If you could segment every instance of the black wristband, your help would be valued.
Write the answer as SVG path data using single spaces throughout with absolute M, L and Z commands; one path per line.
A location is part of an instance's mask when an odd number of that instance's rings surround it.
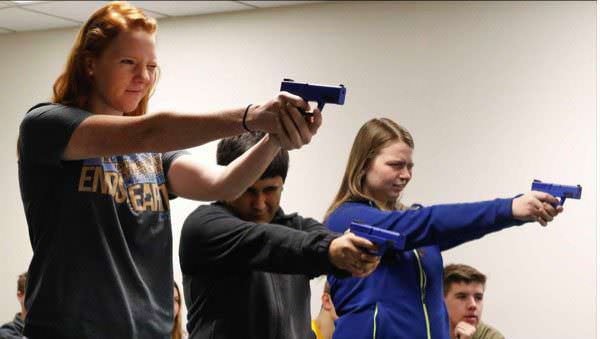
M 248 132 L 252 133 L 254 131 L 251 131 L 248 127 L 246 123 L 246 119 L 249 109 L 253 104 L 249 104 L 246 109 L 244 113 L 243 118 L 242 124 L 244 129 Z

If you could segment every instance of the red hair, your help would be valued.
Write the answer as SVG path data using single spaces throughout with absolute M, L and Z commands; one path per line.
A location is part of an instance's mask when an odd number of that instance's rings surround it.
M 156 20 L 145 15 L 142 11 L 126 2 L 119 1 L 109 3 L 97 10 L 88 20 L 80 30 L 70 53 L 64 71 L 56 80 L 53 87 L 53 102 L 76 107 L 86 110 L 92 89 L 92 78 L 86 71 L 86 60 L 91 57 L 99 57 L 119 34 L 120 32 L 138 29 L 143 30 L 151 34 L 155 33 L 157 26 Z M 141 100 L 137 107 L 131 112 L 123 112 L 127 115 L 136 116 L 146 114 L 148 101 L 154 89 L 155 82 Z

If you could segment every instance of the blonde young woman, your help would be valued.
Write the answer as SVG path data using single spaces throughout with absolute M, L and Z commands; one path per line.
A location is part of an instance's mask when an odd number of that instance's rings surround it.
M 170 337 L 173 321 L 173 294 L 172 239 L 168 199 L 177 196 L 198 200 L 231 200 L 243 193 L 247 187 L 256 181 L 280 149 L 298 148 L 310 141 L 320 125 L 320 112 L 314 109 L 315 119 L 305 120 L 298 109 L 311 109 L 301 98 L 284 92 L 266 103 L 206 114 L 165 112 L 146 114 L 147 104 L 158 77 L 158 64 L 155 51 L 156 21 L 125 2 L 110 2 L 95 12 L 81 28 L 68 58 L 65 69 L 55 82 L 53 103 L 37 105 L 26 114 L 21 124 L 18 146 L 20 188 L 33 251 L 26 297 L 27 315 L 24 335 L 30 339 L 47 338 L 126 338 L 162 339 Z M 197 146 L 216 139 L 241 134 L 246 130 L 260 130 L 268 133 L 256 146 L 230 165 L 214 170 L 185 153 L 176 150 Z
M 406 249 L 400 253 L 387 252 L 375 272 L 366 278 L 338 279 L 329 275 L 330 292 L 339 318 L 336 322 L 333 338 L 371 339 L 378 338 L 413 339 L 450 339 L 448 316 L 444 304 L 442 280 L 443 266 L 441 251 L 445 250 L 493 232 L 534 220 L 545 225 L 562 211 L 562 207 L 554 208 L 559 200 L 545 193 L 532 191 L 514 198 L 500 199 L 471 203 L 440 205 L 406 210 L 398 201 L 400 194 L 412 178 L 414 141 L 409 132 L 390 119 L 371 119 L 361 127 L 354 141 L 344 176 L 339 191 L 327 212 L 325 224 L 333 231 L 342 232 L 354 221 L 399 232 L 406 236 Z

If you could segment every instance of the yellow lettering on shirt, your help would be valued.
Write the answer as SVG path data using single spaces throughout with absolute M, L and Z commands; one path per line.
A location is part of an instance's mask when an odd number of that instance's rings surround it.
M 169 206 L 167 185 L 163 184 L 159 185 L 155 183 L 137 183 L 126 187 L 121 172 L 105 172 L 102 166 L 82 166 L 78 187 L 78 191 L 83 192 L 93 192 L 112 196 L 115 201 L 120 204 L 129 200 L 132 209 L 137 212 L 148 211 L 152 211 L 156 212 L 168 210 Z
M 119 175 L 118 178 L 117 191 L 114 197 L 114 198 L 117 203 L 121 203 L 125 202 L 127 198 L 127 194 L 124 186 L 124 182 L 123 177 Z
M 142 197 L 139 193 L 140 187 L 141 189 L 141 184 L 134 184 L 136 185 L 129 186 L 128 189 L 129 199 L 131 203 L 134 210 L 135 211 L 142 211 L 141 202 Z
M 82 166 L 82 169 L 80 177 L 78 190 L 82 192 L 90 192 L 92 191 L 91 187 L 85 186 L 88 184 L 85 184 L 93 178 L 89 175 L 89 173 L 92 169 L 93 171 L 93 167 L 87 166 Z

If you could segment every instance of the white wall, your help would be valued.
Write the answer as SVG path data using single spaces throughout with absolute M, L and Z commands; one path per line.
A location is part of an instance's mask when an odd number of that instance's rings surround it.
M 203 111 L 262 102 L 274 96 L 283 77 L 319 83 L 347 85 L 347 103 L 343 107 L 325 106 L 324 125 L 312 144 L 291 154 L 291 167 L 282 203 L 286 210 L 321 218 L 338 186 L 355 132 L 368 118 L 384 116 L 392 118 L 411 130 L 416 142 L 414 179 L 405 192 L 404 201 L 428 204 L 505 197 L 528 190 L 532 179 L 583 186 L 583 200 L 566 202 L 566 211 L 546 229 L 532 224 L 495 234 L 444 253 L 446 262 L 462 262 L 476 266 L 489 276 L 484 317 L 511 338 L 592 338 L 596 330 L 596 212 L 595 121 L 596 28 L 595 2 L 421 3 L 345 3 L 338 2 L 167 20 L 159 22 L 158 53 L 163 75 L 151 105 L 152 110 L 171 108 L 187 111 Z M 0 129 L 1 158 L 0 179 L 5 192 L 0 207 L 4 219 L 0 252 L 4 265 L 0 288 L 0 319 L 10 319 L 18 306 L 14 297 L 16 276 L 27 267 L 31 252 L 17 182 L 15 143 L 19 122 L 28 107 L 49 97 L 51 85 L 62 67 L 77 30 L 71 29 L 0 36 L 0 98 L 7 121 Z M 178 199 L 172 203 L 175 235 L 174 267 L 181 223 L 198 203 Z M 214 162 L 215 143 L 193 151 L 208 163 Z M 314 306 L 317 307 L 320 284 L 315 284 Z

